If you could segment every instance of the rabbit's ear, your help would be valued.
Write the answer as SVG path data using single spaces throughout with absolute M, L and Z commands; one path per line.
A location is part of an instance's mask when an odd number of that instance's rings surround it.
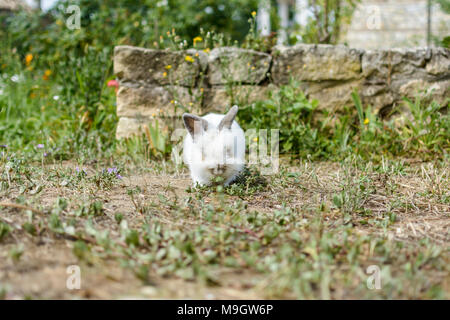
M 221 130 L 224 128 L 231 129 L 232 124 L 237 114 L 238 110 L 238 106 L 236 105 L 234 105 L 225 116 L 221 121 L 219 125 L 219 130 Z
M 190 134 L 193 139 L 197 135 L 202 133 L 202 132 L 207 130 L 208 126 L 208 122 L 202 118 L 191 114 L 186 113 L 182 115 L 184 123 L 184 124 L 186 128 Z

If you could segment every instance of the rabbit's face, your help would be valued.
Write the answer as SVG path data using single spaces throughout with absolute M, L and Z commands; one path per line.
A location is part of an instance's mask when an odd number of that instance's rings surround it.
M 216 181 L 219 177 L 226 181 L 241 171 L 244 165 L 245 149 L 245 138 L 242 130 L 236 123 L 232 126 L 237 111 L 237 107 L 231 109 L 229 113 L 225 115 L 209 115 L 202 118 L 189 114 L 185 114 L 183 118 L 186 128 L 189 133 L 186 137 L 184 152 L 184 158 L 190 169 L 193 177 L 198 177 L 197 181 L 206 184 Z
M 211 179 L 218 177 L 226 178 L 232 175 L 237 171 L 239 171 L 239 167 L 242 162 L 238 154 L 238 146 L 237 141 L 238 137 L 232 133 L 230 129 L 223 129 L 219 131 L 216 127 L 209 130 L 207 130 L 195 145 L 193 152 L 198 154 L 199 156 L 191 158 L 196 162 L 192 163 L 197 167 L 206 175 Z

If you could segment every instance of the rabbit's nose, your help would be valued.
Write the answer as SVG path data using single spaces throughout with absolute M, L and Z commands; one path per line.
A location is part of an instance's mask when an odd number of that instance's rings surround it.
M 222 165 L 220 164 L 214 167 L 210 168 L 209 167 L 209 171 L 214 175 L 219 175 L 223 174 L 226 170 L 226 165 Z

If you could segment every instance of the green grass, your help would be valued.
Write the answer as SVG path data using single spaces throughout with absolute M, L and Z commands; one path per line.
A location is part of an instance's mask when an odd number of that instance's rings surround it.
M 382 164 L 362 162 L 360 158 L 349 158 L 340 163 L 317 163 L 302 161 L 289 165 L 283 164 L 278 174 L 265 177 L 263 183 L 256 169 L 251 168 L 240 182 L 226 188 L 217 187 L 192 189 L 187 178 L 171 177 L 176 168 L 163 171 L 156 166 L 148 169 L 129 163 L 118 178 L 101 164 L 83 166 L 87 173 L 81 174 L 73 169 L 76 163 L 28 167 L 26 162 L 9 170 L 9 183 L 5 174 L 5 162 L 0 163 L 2 170 L 2 199 L 15 199 L 21 210 L 9 206 L 3 207 L 0 228 L 2 246 L 8 249 L 10 259 L 5 262 L 26 265 L 34 262 L 26 257 L 27 250 L 43 250 L 33 244 L 50 238 L 55 243 L 73 240 L 72 254 L 84 270 L 96 267 L 109 271 L 112 261 L 133 274 L 140 284 L 121 284 L 128 292 L 137 286 L 147 286 L 158 279 L 159 287 L 164 287 L 164 279 L 182 279 L 218 291 L 229 286 L 222 276 L 227 275 L 238 280 L 240 272 L 246 272 L 248 280 L 253 280 L 247 289 L 260 298 L 382 298 L 397 299 L 420 298 L 425 299 L 448 298 L 448 290 L 445 286 L 445 276 L 448 272 L 448 237 L 445 233 L 445 223 L 449 217 L 449 191 L 448 161 L 425 165 L 410 165 L 404 162 L 384 160 Z M 374 264 L 381 269 L 382 290 L 368 290 L 366 268 Z M 35 297 L 59 297 L 64 293 L 44 292 Z M 410 195 L 404 191 L 405 186 L 415 193 Z M 440 177 L 438 184 L 432 177 Z

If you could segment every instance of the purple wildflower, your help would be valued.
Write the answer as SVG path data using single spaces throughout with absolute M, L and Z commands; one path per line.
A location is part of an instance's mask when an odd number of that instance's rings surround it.
M 77 173 L 81 173 L 85 175 L 87 175 L 87 173 L 85 169 L 84 168 L 81 170 L 80 171 L 79 167 L 76 167 L 75 169 Z
M 38 149 L 43 149 L 44 147 L 44 145 L 43 144 L 39 144 L 35 147 Z
M 116 167 L 112 168 L 108 168 L 107 171 L 109 174 L 115 173 L 119 172 L 118 171 Z

